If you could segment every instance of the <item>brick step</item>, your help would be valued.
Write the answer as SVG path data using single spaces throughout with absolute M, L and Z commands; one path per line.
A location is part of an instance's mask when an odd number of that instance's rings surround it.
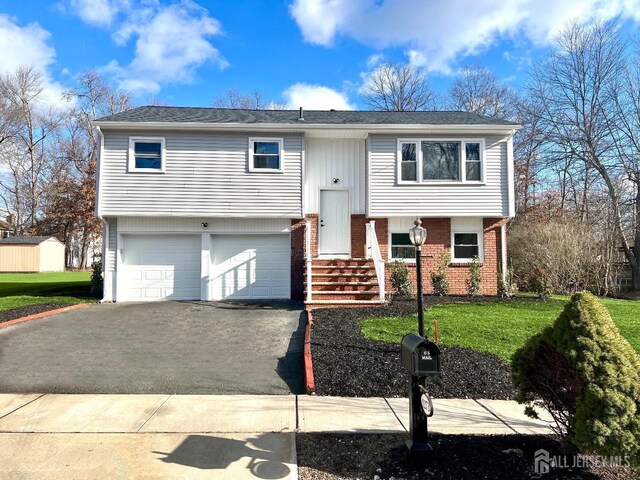
M 331 273 L 354 274 L 366 274 L 368 273 L 375 274 L 375 267 L 363 266 L 336 267 L 324 266 L 312 266 L 312 273 L 315 274 Z
M 359 296 L 365 297 L 373 295 L 378 295 L 380 292 L 377 290 L 347 290 L 343 291 L 339 290 L 312 290 L 311 293 L 312 297 L 314 295 L 351 295 L 361 297 Z
M 318 273 L 312 275 L 312 279 L 313 283 L 331 282 L 335 282 L 339 283 L 344 282 L 354 282 L 359 283 L 364 282 L 368 282 L 372 281 L 377 282 L 376 275 L 374 274 L 358 274 L 354 275 L 350 274 L 316 274 Z
M 364 266 L 372 264 L 372 260 L 368 259 L 361 259 L 355 258 L 357 259 L 313 259 L 312 261 L 313 265 L 324 266 L 342 267 L 359 266 Z
M 308 310 L 316 308 L 333 308 L 331 307 L 347 308 L 368 307 L 376 305 L 381 305 L 384 303 L 379 300 L 314 300 L 310 302 L 305 302 L 305 306 Z
M 312 286 L 312 290 L 313 294 L 327 291 L 331 292 L 332 291 L 350 293 L 357 293 L 361 292 L 365 293 L 378 293 L 379 287 L 377 283 L 370 284 L 356 285 L 349 283 L 338 284 L 330 282 L 323 284 L 317 284 L 315 282 Z
M 376 276 L 375 272 L 363 273 L 325 273 L 311 272 L 314 276 L 333 277 L 339 277 L 370 278 L 375 278 Z

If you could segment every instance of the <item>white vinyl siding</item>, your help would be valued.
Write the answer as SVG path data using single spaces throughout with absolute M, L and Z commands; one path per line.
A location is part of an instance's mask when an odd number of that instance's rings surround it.
M 258 172 L 248 172 L 248 148 L 250 135 L 237 133 L 217 132 L 145 132 L 138 135 L 145 137 L 163 137 L 165 141 L 165 175 L 127 174 L 127 167 L 130 132 L 104 130 L 104 144 L 100 198 L 102 215 L 159 216 L 273 217 L 300 218 L 302 214 L 302 151 L 303 139 L 301 134 L 288 134 L 283 137 L 284 154 L 282 159 L 284 173 L 277 175 L 265 175 Z
M 244 218 L 240 219 L 224 218 L 177 218 L 155 217 L 119 217 L 118 222 L 120 233 L 181 233 L 185 232 L 196 233 L 285 233 L 291 232 L 291 219 L 261 218 Z M 206 223 L 208 227 L 203 227 L 201 223 Z
M 481 217 L 500 217 L 509 215 L 507 139 L 500 137 L 488 137 L 484 138 L 483 175 L 483 183 L 449 182 L 399 183 L 397 170 L 398 137 L 390 135 L 371 135 L 368 143 L 369 147 L 368 188 L 369 202 L 367 214 L 371 217 L 396 217 L 401 216 L 446 217 L 476 216 Z M 462 136 L 455 136 L 450 139 L 456 141 L 464 140 L 473 141 L 477 136 L 466 138 Z M 399 138 L 415 138 L 429 140 L 429 136 L 409 137 L 404 136 Z M 448 140 L 439 135 L 438 140 Z
M 321 188 L 343 188 L 350 190 L 351 214 L 365 214 L 365 190 L 366 186 L 365 167 L 365 158 L 366 148 L 364 139 L 306 138 L 304 194 L 305 198 L 305 213 L 319 213 L 319 197 Z M 333 179 L 339 180 L 336 184 Z

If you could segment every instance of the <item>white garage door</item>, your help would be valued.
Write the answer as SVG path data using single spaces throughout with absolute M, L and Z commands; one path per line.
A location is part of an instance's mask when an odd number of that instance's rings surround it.
M 275 235 L 254 235 L 250 236 L 226 235 L 213 235 L 212 240 L 211 292 L 213 300 L 230 299 L 290 299 L 290 235 Z
M 200 277 L 201 273 L 200 261 L 201 257 L 201 235 L 125 235 L 123 239 L 123 264 L 119 279 L 121 283 L 121 300 L 130 301 L 185 300 L 200 299 L 201 295 Z

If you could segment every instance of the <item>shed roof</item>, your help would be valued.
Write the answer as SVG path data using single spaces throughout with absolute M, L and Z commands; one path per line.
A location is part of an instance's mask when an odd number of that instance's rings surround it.
M 13 237 L 9 237 L 4 239 L 0 239 L 0 244 L 14 244 L 35 245 L 40 244 L 46 241 L 51 239 L 56 241 L 60 243 L 55 237 L 51 236 L 17 236 Z

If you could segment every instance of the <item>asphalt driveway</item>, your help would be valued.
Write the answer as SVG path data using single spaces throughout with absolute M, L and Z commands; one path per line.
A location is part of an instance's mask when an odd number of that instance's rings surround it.
M 156 302 L 94 305 L 54 316 L 20 324 L 0 330 L 0 393 L 42 392 L 47 393 L 161 393 L 192 394 L 272 394 L 303 393 L 303 369 L 302 360 L 305 316 L 300 303 L 236 304 L 197 302 Z

